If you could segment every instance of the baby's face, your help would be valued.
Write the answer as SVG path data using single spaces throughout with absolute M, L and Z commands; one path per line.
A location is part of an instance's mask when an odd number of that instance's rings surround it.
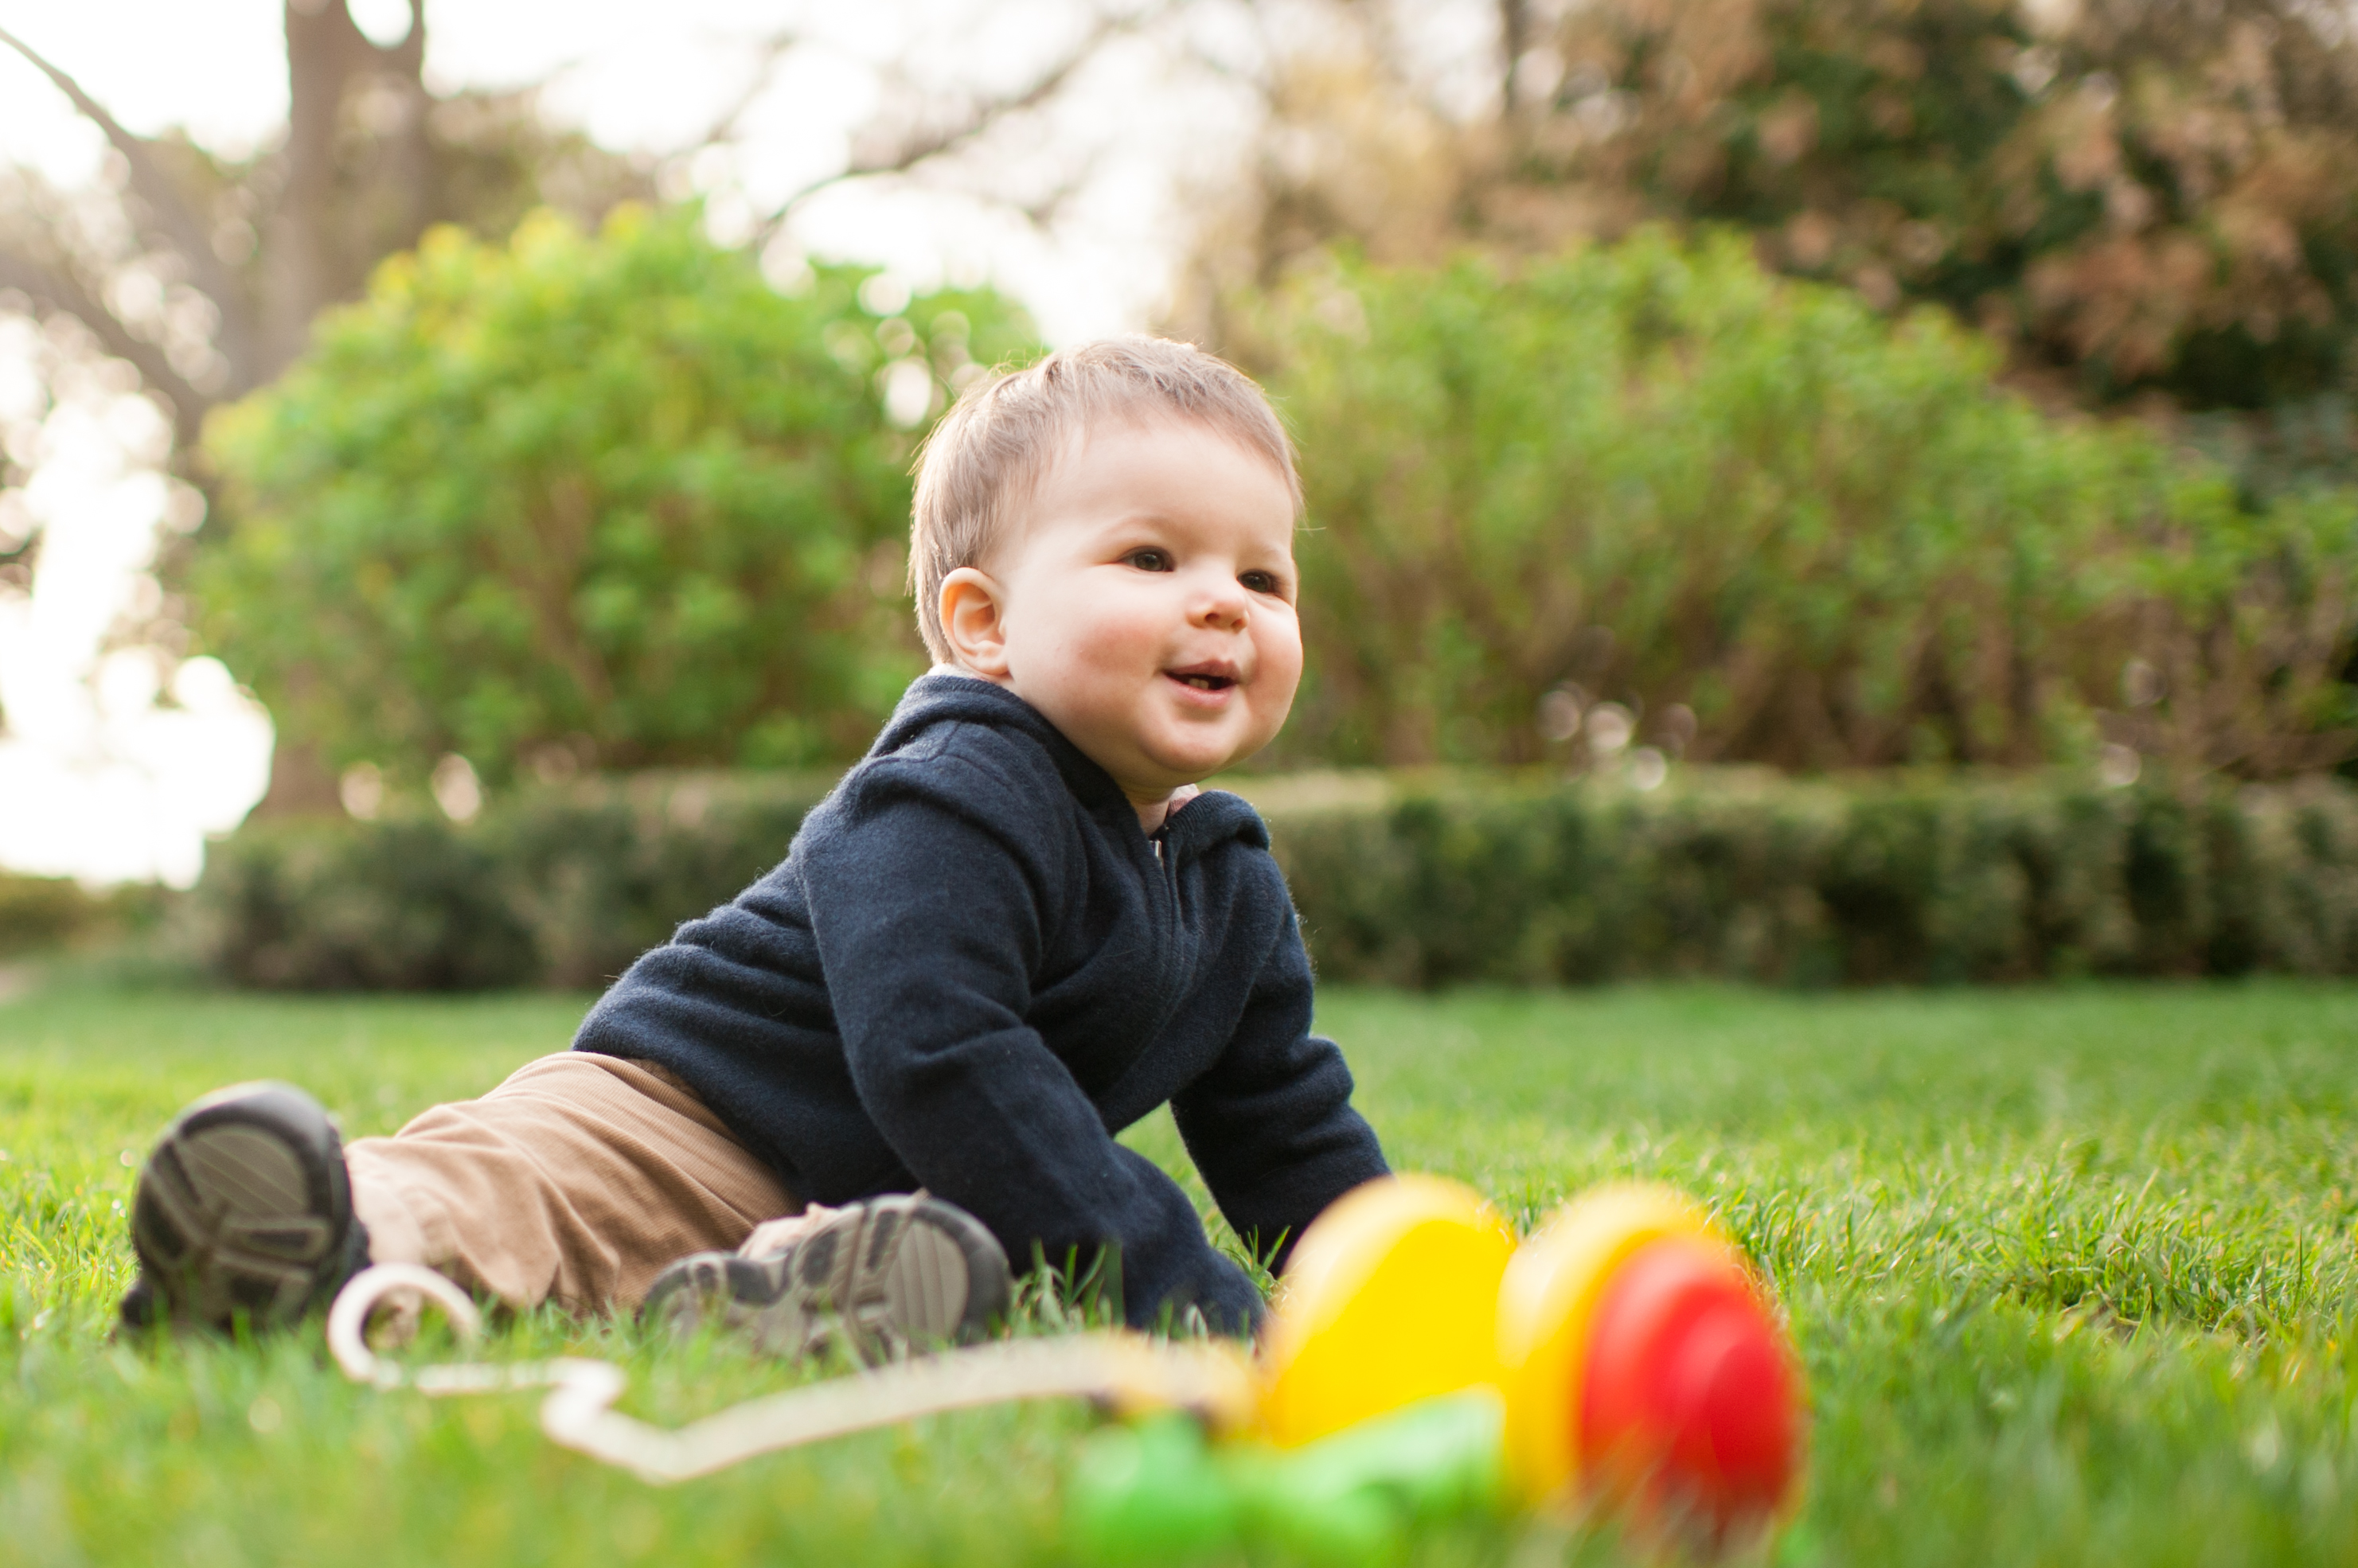
M 1292 496 L 1282 474 L 1265 458 L 1202 425 L 1166 419 L 1144 426 L 1115 425 L 1095 432 L 1051 469 L 1023 522 L 984 568 L 998 588 L 998 648 L 979 650 L 986 664 L 1003 660 L 1003 669 L 975 666 L 1028 700 L 1143 805 L 1250 756 L 1275 736 L 1288 714 L 1302 672 Z

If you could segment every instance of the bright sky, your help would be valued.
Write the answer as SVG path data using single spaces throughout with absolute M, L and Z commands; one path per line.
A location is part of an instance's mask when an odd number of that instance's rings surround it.
M 168 666 L 143 651 L 103 652 L 108 629 L 157 592 L 147 572 L 161 528 L 193 524 L 189 498 L 157 472 L 163 439 L 148 405 L 117 386 L 77 382 L 43 416 L 37 340 L 0 331 L 0 431 L 17 430 L 10 454 L 37 473 L 22 494 L 0 503 L 0 537 L 44 529 L 33 593 L 0 601 L 0 867 L 104 881 L 154 878 L 186 886 L 200 870 L 204 836 L 234 827 L 267 784 L 268 719 L 214 660 Z M 427 75 L 437 88 L 547 81 L 546 108 L 611 146 L 667 153 L 691 142 L 750 78 L 752 41 L 794 23 L 812 45 L 790 57 L 747 121 L 742 150 L 682 171 L 723 229 L 842 163 L 849 133 L 879 101 L 874 62 L 890 59 L 920 81 L 1017 84 L 1076 35 L 1074 8 L 1056 0 L 877 0 L 856 6 L 672 0 L 657 9 L 626 0 L 429 0 Z M 843 188 L 820 194 L 797 213 L 791 237 L 817 254 L 880 262 L 918 287 L 946 276 L 993 278 L 1025 300 L 1052 341 L 1069 341 L 1143 323 L 1162 297 L 1183 224 L 1174 186 L 1227 153 L 1246 123 L 1244 101 L 1202 74 L 1184 80 L 1157 51 L 1132 42 L 1108 50 L 1032 157 L 1063 166 L 1084 148 L 1088 173 L 1049 236 L 1009 214 L 949 193 Z M 283 122 L 287 99 L 280 0 L 0 0 L 0 23 L 45 54 L 137 133 L 180 125 L 216 148 L 249 149 Z M 0 155 L 71 187 L 93 178 L 103 142 L 38 72 L 0 50 Z M 389 42 L 406 27 L 406 0 L 351 0 L 362 28 Z M 1210 9 L 1195 41 L 1216 51 L 1251 48 L 1249 39 Z

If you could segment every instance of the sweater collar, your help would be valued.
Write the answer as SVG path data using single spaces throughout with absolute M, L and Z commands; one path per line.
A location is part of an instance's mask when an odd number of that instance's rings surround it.
M 868 754 L 874 758 L 900 750 L 926 730 L 942 723 L 968 722 L 1020 732 L 1035 740 L 1046 750 L 1067 786 L 1087 808 L 1093 810 L 1118 801 L 1128 810 L 1128 800 L 1109 773 L 1087 756 L 1033 706 L 1008 688 L 979 677 L 934 669 L 911 684 Z
M 969 722 L 1018 731 L 1035 740 L 1048 752 L 1064 782 L 1085 809 L 1094 814 L 1119 806 L 1121 816 L 1136 827 L 1135 810 L 1110 773 L 1085 754 L 1032 705 L 1006 687 L 981 678 L 936 668 L 911 684 L 868 753 L 872 759 L 897 752 L 927 729 L 941 723 Z M 1206 789 L 1167 817 L 1161 836 L 1169 854 L 1189 860 L 1228 838 L 1238 837 L 1257 848 L 1268 848 L 1266 828 L 1255 810 L 1237 795 Z
M 1255 848 L 1267 849 L 1270 844 L 1265 826 L 1254 808 L 1239 795 L 1216 789 L 1206 789 L 1167 816 L 1161 836 L 1174 861 L 1192 858 L 1231 838 L 1241 838 Z

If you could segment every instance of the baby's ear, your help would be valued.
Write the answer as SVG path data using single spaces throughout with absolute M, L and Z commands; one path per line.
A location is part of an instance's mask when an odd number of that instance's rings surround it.
M 944 634 L 958 663 L 971 672 L 989 679 L 1003 680 L 1009 673 L 1001 587 L 979 568 L 965 566 L 946 575 L 939 591 L 937 610 Z

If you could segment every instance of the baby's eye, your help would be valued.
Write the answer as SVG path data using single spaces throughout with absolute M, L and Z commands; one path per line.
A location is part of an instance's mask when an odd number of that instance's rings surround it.
M 1252 570 L 1242 574 L 1238 580 L 1249 591 L 1257 594 L 1276 595 L 1282 593 L 1282 585 L 1275 574 L 1261 570 Z
M 1125 562 L 1139 569 L 1155 572 L 1167 572 L 1174 569 L 1174 564 L 1170 555 L 1164 550 L 1150 547 L 1133 550 L 1124 557 Z

